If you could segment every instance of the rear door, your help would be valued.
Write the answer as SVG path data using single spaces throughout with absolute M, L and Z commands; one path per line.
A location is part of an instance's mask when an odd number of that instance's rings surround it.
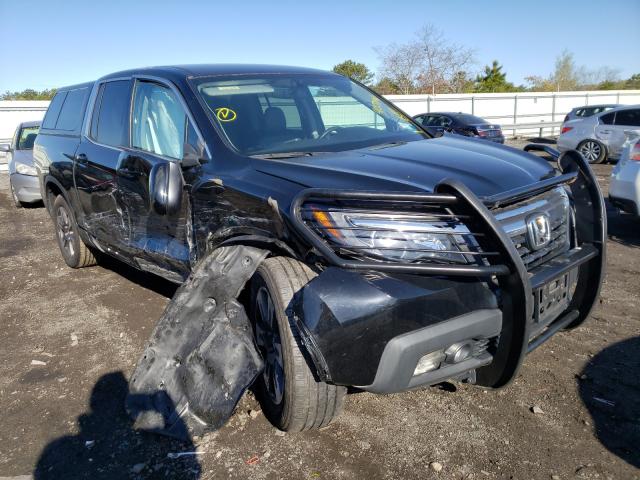
M 98 86 L 88 129 L 83 136 L 74 158 L 74 177 L 78 201 L 82 215 L 78 223 L 93 237 L 97 244 L 116 253 L 125 253 L 130 230 L 128 219 L 122 213 L 122 196 L 118 189 L 117 175 L 116 171 L 129 141 L 128 123 L 132 83 L 130 79 L 105 81 Z
M 594 129 L 595 138 L 609 148 L 609 147 L 613 133 L 613 126 L 616 114 L 614 111 L 600 116 L 595 120 L 596 122 Z M 593 125 L 592 120 L 588 118 L 584 120 L 584 125 L 590 126 Z M 589 136 L 591 135 L 589 131 L 586 131 L 585 134 Z

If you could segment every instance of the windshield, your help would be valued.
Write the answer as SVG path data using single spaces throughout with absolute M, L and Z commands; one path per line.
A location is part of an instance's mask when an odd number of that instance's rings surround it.
M 277 157 L 296 156 L 321 152 L 335 152 L 386 144 L 421 140 L 430 137 L 413 123 L 407 116 L 388 103 L 357 84 L 345 78 L 333 75 L 241 75 L 226 77 L 199 78 L 194 80 L 197 91 L 210 111 L 213 120 L 236 150 L 243 155 Z
M 39 130 L 39 126 L 32 126 L 30 127 L 23 127 L 20 133 L 18 140 L 17 146 L 17 150 L 33 150 L 34 142 Z

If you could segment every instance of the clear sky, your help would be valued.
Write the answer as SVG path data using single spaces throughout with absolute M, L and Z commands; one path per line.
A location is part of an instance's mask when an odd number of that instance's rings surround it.
M 620 69 L 622 79 L 640 71 L 640 0 L 468 1 L 452 0 L 426 1 L 377 1 L 319 0 L 315 1 L 245 0 L 216 1 L 76 0 L 0 0 L 0 91 L 51 88 L 94 79 L 104 74 L 131 67 L 187 63 L 271 63 L 306 66 L 327 69 L 345 59 L 360 61 L 376 71 L 379 63 L 374 47 L 405 42 L 424 24 L 431 23 L 440 28 L 450 40 L 475 49 L 479 68 L 495 58 L 502 63 L 510 81 L 520 84 L 528 74 L 547 75 L 552 71 L 555 57 L 565 48 L 573 52 L 577 64 L 593 69 L 604 65 Z

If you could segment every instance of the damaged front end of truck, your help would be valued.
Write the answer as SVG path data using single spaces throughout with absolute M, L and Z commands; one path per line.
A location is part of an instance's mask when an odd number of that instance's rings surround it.
M 560 330 L 574 328 L 585 321 L 598 297 L 605 267 L 606 217 L 602 196 L 592 170 L 580 155 L 570 151 L 557 161 L 562 173 L 535 184 L 482 199 L 457 180 L 444 180 L 429 194 L 339 191 L 322 189 L 304 190 L 291 205 L 295 226 L 329 267 L 300 291 L 294 303 L 295 318 L 319 375 L 324 381 L 357 386 L 365 390 L 381 393 L 397 392 L 454 378 L 493 388 L 505 386 L 513 379 L 526 355 Z M 411 263 L 409 252 L 434 257 L 432 262 Z M 412 248 L 399 249 L 411 239 Z M 410 236 L 422 235 L 420 243 Z
M 296 292 L 286 310 L 297 328 L 300 343 L 318 381 L 381 393 L 397 392 L 454 379 L 494 388 L 505 386 L 514 378 L 525 356 L 561 329 L 572 329 L 585 321 L 597 299 L 604 274 L 606 219 L 601 192 L 589 165 L 575 152 L 567 152 L 558 161 L 560 173 L 536 184 L 481 199 L 459 181 L 443 180 L 432 193 L 393 193 L 344 190 L 308 189 L 301 191 L 290 206 L 289 228 L 307 248 L 298 258 L 318 274 Z M 269 251 L 265 249 L 236 245 L 217 248 L 203 261 L 177 293 L 156 328 L 132 378 L 127 407 L 138 427 L 180 437 L 223 426 L 242 394 L 261 373 L 264 363 L 256 347 L 252 326 L 238 296 Z

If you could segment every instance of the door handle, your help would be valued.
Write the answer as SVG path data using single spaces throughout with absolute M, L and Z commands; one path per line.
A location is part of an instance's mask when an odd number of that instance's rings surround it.
M 611 130 L 602 130 L 601 133 L 606 134 L 612 133 L 611 132 Z
M 130 178 L 131 179 L 146 176 L 146 173 L 140 170 L 133 168 L 129 168 L 129 165 L 132 165 L 134 159 L 136 158 L 126 152 L 122 152 L 119 156 L 116 168 L 116 173 L 121 176 Z
M 145 173 L 137 170 L 133 170 L 126 168 L 119 168 L 117 171 L 118 174 L 129 177 L 141 177 L 146 175 Z

